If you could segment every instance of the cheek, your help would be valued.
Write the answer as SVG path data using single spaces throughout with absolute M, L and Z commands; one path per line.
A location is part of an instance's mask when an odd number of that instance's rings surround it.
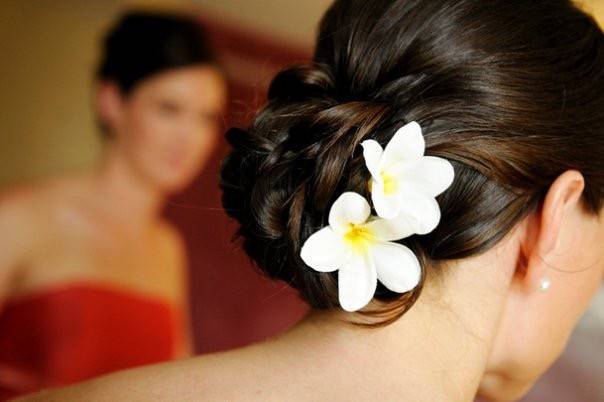
M 204 129 L 195 138 L 191 147 L 191 157 L 193 162 L 192 164 L 196 170 L 204 167 L 210 158 L 213 152 L 216 148 L 218 144 L 218 131 L 214 129 Z
M 165 118 L 161 118 L 158 114 L 151 111 L 142 111 L 134 116 L 133 116 L 131 133 L 133 140 L 138 145 L 142 147 L 148 146 L 153 147 L 159 147 L 166 143 L 171 130 L 169 122 Z
M 168 175 L 174 180 L 174 184 L 180 187 L 186 185 L 200 172 L 210 159 L 216 147 L 218 140 L 218 132 L 214 129 L 209 129 L 193 123 L 194 118 L 184 118 L 181 122 L 176 124 L 174 132 L 165 137 L 165 141 L 162 145 L 163 159 L 165 171 L 162 175 Z
M 126 130 L 123 141 L 128 158 L 140 169 L 147 170 L 152 169 L 154 165 L 161 163 L 162 156 L 169 142 L 170 132 L 164 121 L 148 111 L 143 109 L 139 110 L 133 110 L 127 119 Z

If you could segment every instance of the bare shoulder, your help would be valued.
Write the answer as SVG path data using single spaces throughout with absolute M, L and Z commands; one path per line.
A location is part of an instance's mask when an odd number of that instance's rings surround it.
M 38 233 L 43 233 L 42 229 L 49 226 L 55 218 L 60 217 L 71 207 L 71 195 L 78 192 L 79 183 L 78 179 L 53 179 L 14 186 L 0 192 L 0 225 L 22 231 L 33 230 Z
M 41 212 L 39 206 L 43 204 L 37 201 L 42 193 L 38 188 L 28 185 L 22 185 L 0 193 L 0 237 L 13 236 L 29 232 L 36 229 L 39 223 L 39 219 Z
M 20 186 L 0 193 L 0 242 L 2 249 L 0 256 L 0 283 L 6 285 L 9 278 L 13 277 L 27 261 L 33 250 L 37 249 L 38 245 L 44 243 L 44 213 L 40 206 L 39 197 L 40 193 L 37 188 L 29 186 Z
M 184 359 L 127 370 L 111 374 L 65 388 L 49 391 L 19 399 L 18 402 L 57 401 L 68 402 L 72 401 L 91 400 L 102 402 L 129 400 L 152 400 L 160 402 L 176 401 L 199 402 L 225 400 L 235 400 L 245 402 L 273 402 L 286 400 L 290 401 L 309 400 L 300 398 L 301 393 L 295 393 L 295 384 L 288 380 L 287 386 L 276 386 L 273 377 L 279 377 L 280 382 L 285 383 L 279 374 L 288 372 L 283 368 L 268 364 L 266 353 L 262 352 L 255 345 L 240 349 Z

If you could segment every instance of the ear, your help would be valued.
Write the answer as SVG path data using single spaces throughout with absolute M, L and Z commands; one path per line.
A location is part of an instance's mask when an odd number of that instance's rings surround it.
M 100 81 L 97 85 L 95 104 L 95 108 L 101 122 L 109 131 L 114 131 L 120 123 L 122 114 L 123 104 L 123 95 L 117 84 L 109 81 Z
M 525 290 L 531 292 L 539 288 L 545 275 L 547 256 L 557 251 L 561 233 L 571 222 L 571 212 L 576 208 L 581 208 L 580 199 L 586 183 L 581 173 L 575 170 L 568 170 L 558 177 L 551 185 L 538 211 L 527 219 L 525 236 L 521 243 L 522 260 L 524 265 L 519 271 L 522 285 Z

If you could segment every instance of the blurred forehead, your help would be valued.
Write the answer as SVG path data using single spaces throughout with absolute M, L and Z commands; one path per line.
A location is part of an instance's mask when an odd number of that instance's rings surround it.
M 131 95 L 134 101 L 161 100 L 169 100 L 173 102 L 186 103 L 192 107 L 197 106 L 214 107 L 218 108 L 223 106 L 226 93 L 226 84 L 223 76 L 221 72 L 213 66 L 201 65 L 169 70 L 150 77 L 138 85 Z

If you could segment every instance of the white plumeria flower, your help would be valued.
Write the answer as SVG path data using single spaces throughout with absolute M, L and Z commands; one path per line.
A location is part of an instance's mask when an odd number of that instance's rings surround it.
M 337 199 L 331 208 L 329 215 L 329 225 L 310 236 L 302 246 L 301 257 L 305 263 L 316 271 L 325 272 L 338 271 L 338 291 L 340 304 L 345 311 L 356 311 L 368 304 L 375 292 L 378 280 L 391 290 L 398 293 L 406 292 L 417 286 L 421 277 L 421 269 L 418 259 L 410 249 L 393 241 L 404 238 L 408 232 L 406 227 L 398 227 L 395 222 L 375 217 L 370 217 L 371 209 L 366 199 L 357 193 L 347 191 Z
M 362 143 L 364 156 L 367 167 L 372 176 L 371 185 L 372 200 L 377 214 L 384 219 L 394 219 L 400 227 L 404 227 L 412 234 L 425 234 L 430 232 L 437 226 L 440 219 L 440 210 L 435 197 L 444 191 L 452 184 L 454 177 L 454 169 L 450 162 L 443 158 L 428 156 L 424 156 L 425 148 L 425 142 L 420 125 L 416 122 L 411 122 L 397 131 L 384 150 L 376 140 L 367 140 Z

